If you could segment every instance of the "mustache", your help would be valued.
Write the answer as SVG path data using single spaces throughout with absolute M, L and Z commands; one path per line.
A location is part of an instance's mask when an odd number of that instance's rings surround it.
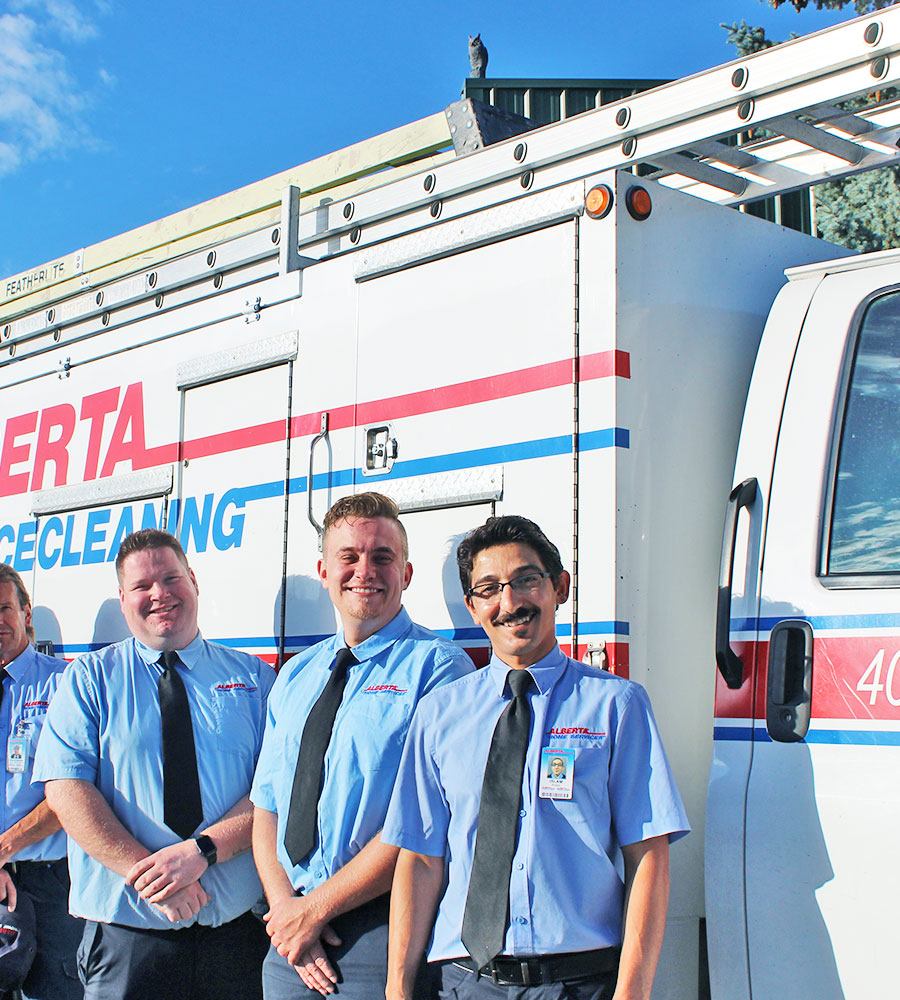
M 499 615 L 493 619 L 493 624 L 500 626 L 519 624 L 523 624 L 531 620 L 536 612 L 534 608 L 523 608 L 513 612 Z

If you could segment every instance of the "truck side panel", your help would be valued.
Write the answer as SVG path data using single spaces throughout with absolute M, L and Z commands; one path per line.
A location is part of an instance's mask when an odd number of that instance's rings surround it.
M 732 742 L 750 742 L 753 757 L 746 791 L 745 850 L 746 921 L 752 997 L 775 996 L 788 980 L 795 998 L 843 998 L 892 992 L 895 976 L 890 917 L 900 884 L 880 845 L 891 842 L 900 822 L 895 790 L 900 721 L 895 673 L 900 625 L 896 612 L 897 409 L 896 370 L 900 322 L 896 290 L 900 272 L 897 263 L 872 264 L 822 275 L 803 323 L 780 423 L 772 481 L 761 475 L 761 512 L 750 512 L 764 528 L 757 617 L 731 624 L 747 638 L 756 677 L 747 676 L 743 723 L 735 715 L 727 727 Z M 752 474 L 745 455 L 738 459 L 738 476 Z M 752 427 L 754 414 L 749 405 L 744 428 Z M 808 636 L 808 654 L 802 651 L 800 637 Z

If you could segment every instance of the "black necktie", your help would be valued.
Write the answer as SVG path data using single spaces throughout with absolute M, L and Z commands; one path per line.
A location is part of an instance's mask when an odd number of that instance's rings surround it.
M 517 841 L 518 817 L 522 795 L 522 779 L 530 731 L 531 711 L 526 695 L 533 678 L 526 669 L 509 670 L 507 678 L 513 697 L 497 721 L 484 773 L 473 862 L 462 925 L 462 941 L 477 967 L 482 968 L 502 951 L 508 922 L 510 874 Z
M 325 754 L 331 738 L 335 717 L 343 695 L 348 667 L 357 661 L 350 649 L 344 647 L 338 653 L 330 676 L 322 692 L 310 711 L 303 730 L 294 777 L 284 839 L 285 847 L 292 864 L 296 865 L 314 848 L 316 840 L 318 803 L 322 785 Z
M 160 659 L 165 669 L 158 681 L 158 688 L 161 716 L 164 808 L 164 823 L 184 840 L 191 836 L 204 819 L 190 711 L 184 683 L 176 668 L 181 659 L 175 651 L 164 651 Z

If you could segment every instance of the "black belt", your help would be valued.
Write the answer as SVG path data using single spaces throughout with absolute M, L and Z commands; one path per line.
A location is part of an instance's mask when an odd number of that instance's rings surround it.
M 453 959 L 453 964 L 472 973 L 489 976 L 496 985 L 530 986 L 578 979 L 613 971 L 618 967 L 620 949 L 616 947 L 588 951 L 528 957 L 499 956 L 479 971 L 470 958 Z
M 156 938 L 173 940 L 179 938 L 186 938 L 217 931 L 225 927 L 242 923 L 257 924 L 258 920 L 250 910 L 231 920 L 215 926 L 196 922 L 185 927 L 165 928 L 152 928 L 132 926 L 110 921 L 94 921 L 135 935 Z
M 67 858 L 63 858 L 46 861 L 44 860 L 20 860 L 8 862 L 6 866 L 14 875 L 19 869 L 28 867 L 35 868 L 50 868 L 61 865 L 67 865 Z

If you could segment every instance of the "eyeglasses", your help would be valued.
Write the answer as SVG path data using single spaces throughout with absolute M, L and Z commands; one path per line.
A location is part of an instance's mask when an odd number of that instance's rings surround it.
M 511 591 L 520 596 L 526 596 L 539 590 L 543 581 L 551 576 L 549 572 L 534 572 L 525 574 L 506 582 L 488 582 L 466 591 L 466 596 L 470 598 L 476 598 L 482 601 L 493 601 L 500 597 L 505 587 L 510 587 Z

